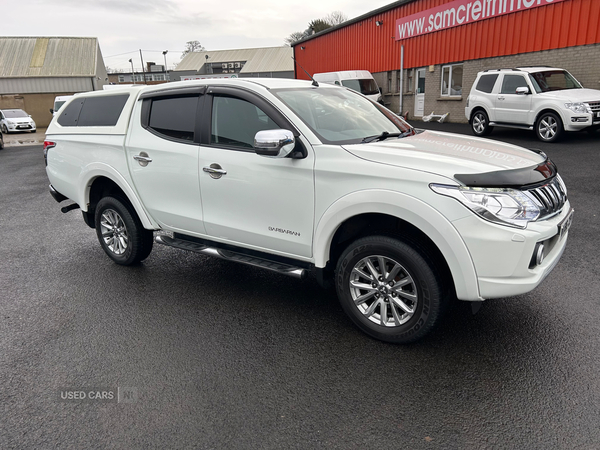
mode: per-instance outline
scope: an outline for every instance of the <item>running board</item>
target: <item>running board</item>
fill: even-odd
[[[518,129],[529,130],[534,130],[533,126],[525,125],[520,125],[512,124],[497,122],[489,122],[489,126],[498,126],[502,127]]]
[[[306,270],[301,268],[286,264],[243,254],[227,250],[210,247],[209,246],[181,239],[172,238],[164,235],[160,235],[155,238],[157,243],[180,249],[196,252],[209,256],[217,257],[225,260],[237,262],[269,270],[286,275],[301,279],[306,278]]]

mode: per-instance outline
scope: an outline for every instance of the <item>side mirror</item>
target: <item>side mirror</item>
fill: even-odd
[[[517,87],[516,90],[516,94],[519,95],[526,95],[530,94],[530,91],[528,87]]]
[[[54,111],[51,107],[49,110],[51,114],[54,114]]]
[[[256,154],[267,157],[279,158],[283,158],[289,155],[295,147],[295,139],[293,134],[291,131],[282,129],[276,129],[274,130],[265,130],[257,132],[254,139],[254,146]]]

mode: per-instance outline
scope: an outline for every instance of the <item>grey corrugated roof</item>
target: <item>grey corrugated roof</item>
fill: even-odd
[[[292,57],[294,52],[291,47],[285,46],[277,47],[244,49],[195,52],[187,54],[177,66],[176,71],[188,71],[193,70],[200,71],[204,64],[207,62],[206,55],[209,56],[208,63],[215,63],[247,61],[240,73],[274,72],[293,71],[294,69]]]
[[[94,76],[96,71],[96,61],[98,49],[97,38],[81,37],[0,37],[0,78],[86,76]]]

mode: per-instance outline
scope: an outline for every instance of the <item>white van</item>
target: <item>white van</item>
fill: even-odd
[[[369,71],[361,70],[354,70],[350,71],[344,71],[321,73],[314,74],[313,77],[316,81],[330,84],[341,85],[359,92],[374,101],[382,103],[382,96],[379,88],[375,80]]]
[[[53,117],[58,111],[63,104],[72,97],[74,96],[72,95],[67,95],[63,96],[59,96],[55,97],[53,108],[49,110],[52,113]]]

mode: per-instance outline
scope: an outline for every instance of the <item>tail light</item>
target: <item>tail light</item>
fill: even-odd
[[[52,141],[49,141],[45,140],[43,144],[43,148],[45,164],[46,166],[48,165],[47,158],[47,154],[48,150],[55,147],[56,145],[56,143]]]

